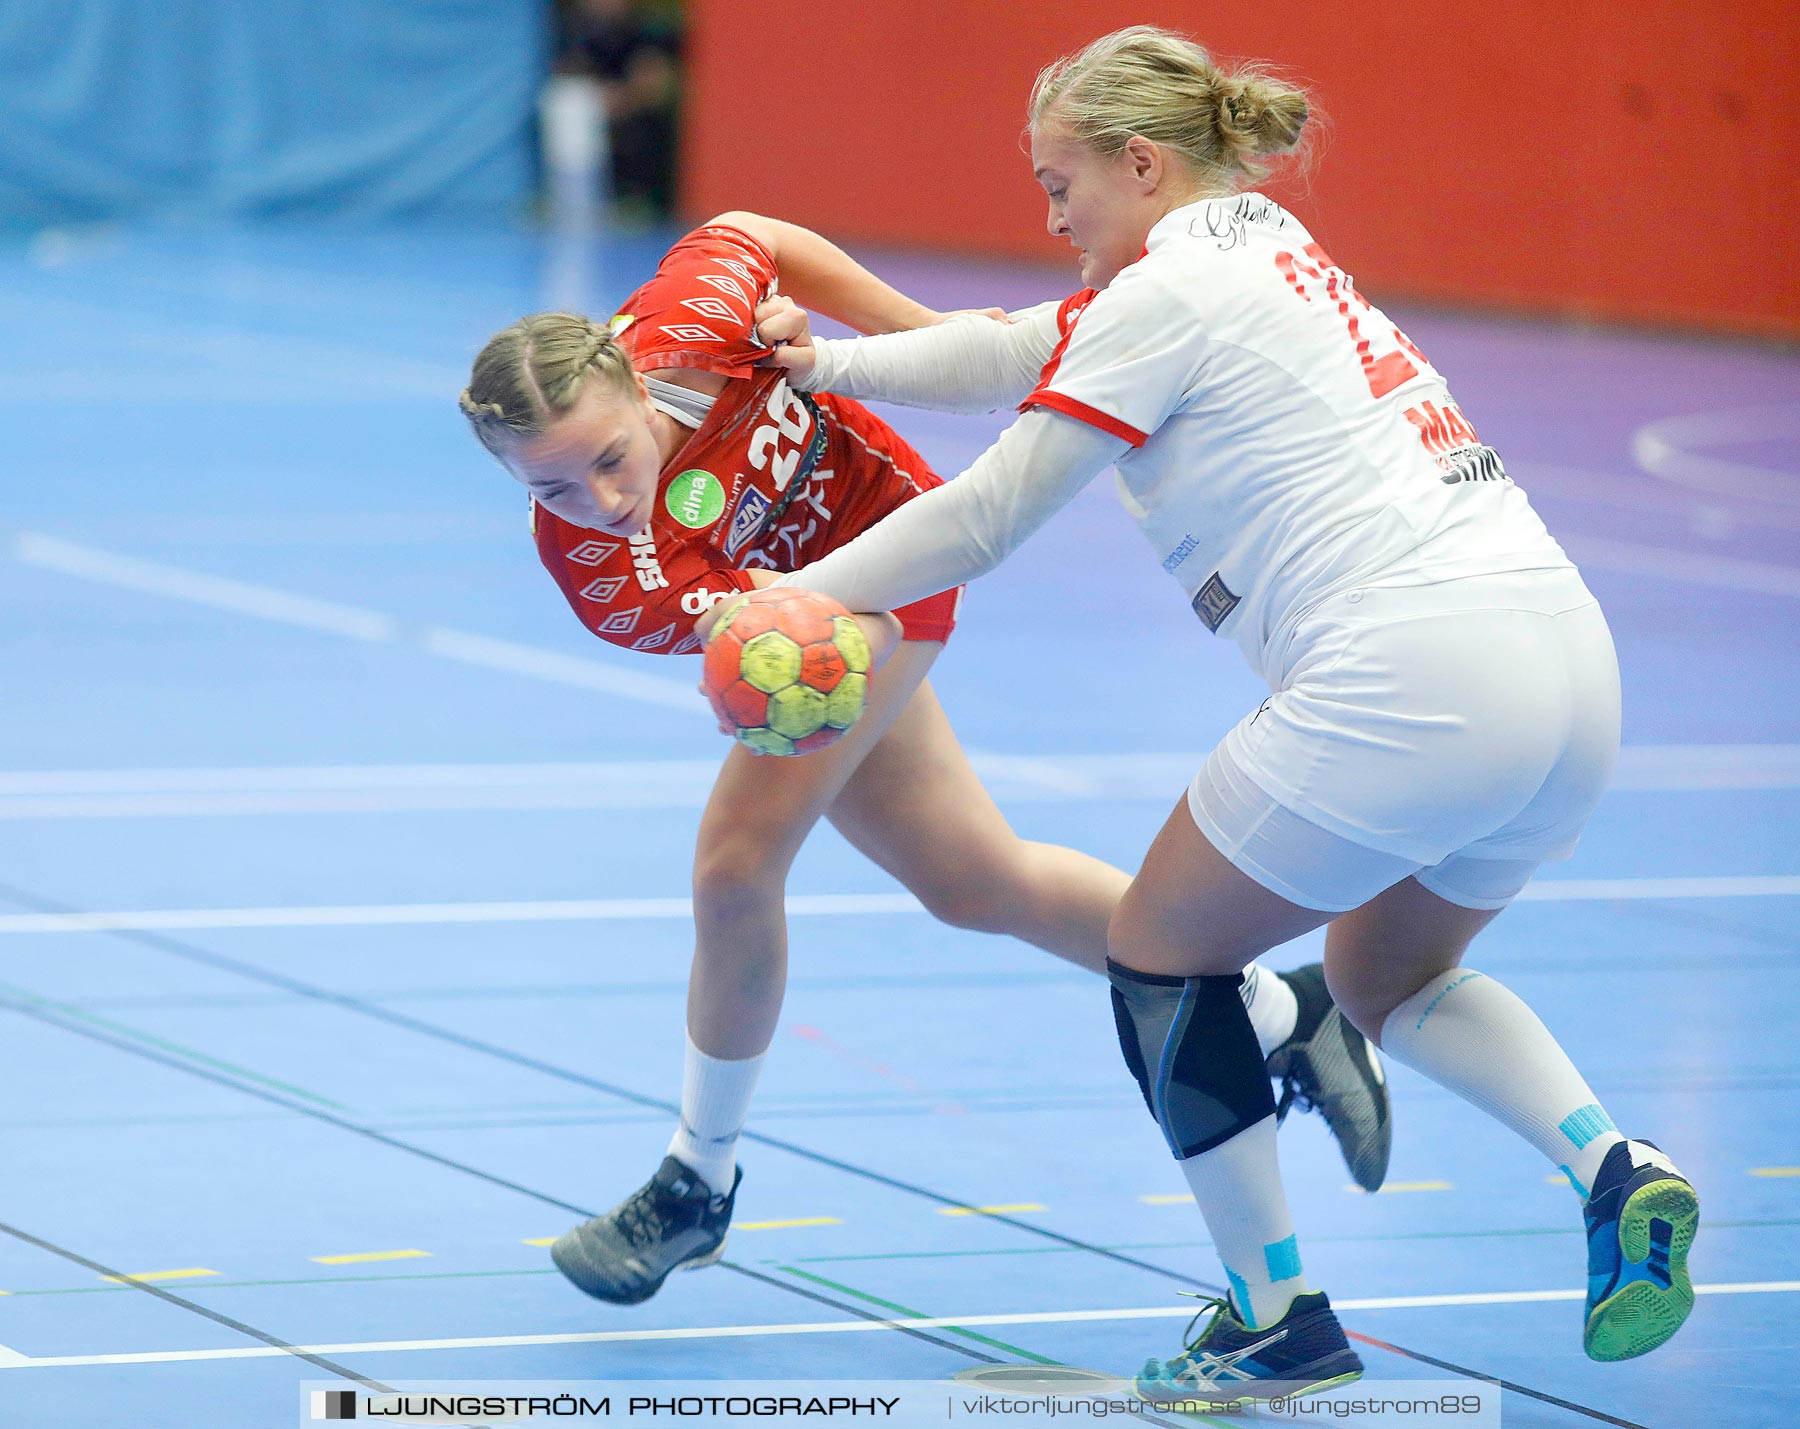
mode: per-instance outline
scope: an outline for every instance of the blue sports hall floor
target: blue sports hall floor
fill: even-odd
[[[544,1241],[635,1188],[663,1155],[680,1078],[691,837],[722,743],[694,690],[695,662],[622,653],[583,633],[534,559],[520,493],[470,440],[454,403],[474,350],[520,312],[565,305],[605,313],[650,270],[668,233],[585,242],[500,231],[66,231],[0,248],[0,399],[8,414],[0,527],[0,1120],[0,1423],[255,1426],[301,1423],[303,1381],[936,1380],[979,1365],[1062,1363],[1118,1372],[1175,1349],[1192,1300],[1219,1279],[1203,1224],[1120,1062],[1102,983],[1025,946],[940,927],[824,827],[792,874],[792,986],[743,1149],[746,1178],[725,1263],[630,1309],[588,1301],[550,1269]],[[1575,1197],[1529,1149],[1419,1077],[1392,1071],[1398,1132],[1389,1187],[1356,1194],[1315,1118],[1283,1132],[1283,1161],[1310,1278],[1333,1294],[1375,1380],[1503,1381],[1506,1425],[1774,1426],[1800,1422],[1793,1358],[1800,1263],[1800,359],[1771,349],[1390,306],[1584,569],[1614,624],[1627,692],[1625,759],[1576,859],[1548,870],[1470,956],[1537,1006],[1623,1127],[1670,1149],[1702,1190],[1696,1312],[1673,1343],[1640,1362],[1590,1364],[1579,1351],[1583,1248]],[[934,683],[1015,827],[1133,867],[1206,748],[1262,694],[1232,647],[1207,639],[1101,480],[970,598]],[[874,268],[938,306],[1027,303],[1068,290],[1061,272],[874,253]],[[974,456],[1003,420],[898,412],[893,420],[946,473]],[[1271,956],[1282,967],[1318,956],[1313,938]]]

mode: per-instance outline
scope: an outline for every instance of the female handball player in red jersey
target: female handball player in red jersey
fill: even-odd
[[[672,655],[699,649],[694,620],[717,601],[826,554],[941,481],[888,425],[851,400],[796,392],[774,367],[753,315],[778,285],[862,333],[882,333],[939,322],[808,229],[742,212],[727,214],[683,237],[609,325],[558,312],[529,317],[493,337],[477,358],[460,406],[484,446],[530,491],[537,552],[585,628],[626,649]],[[880,663],[859,722],[833,747],[800,758],[756,758],[740,744],[730,749],[700,823],[693,878],[696,949],[690,977],[682,1115],[667,1157],[642,1189],[554,1244],[554,1263],[584,1292],[620,1304],[648,1299],[672,1269],[719,1259],[739,1178],[735,1147],[782,1002],[786,978],[785,875],[802,842],[821,815],[948,924],[1018,936],[1096,972],[1104,972],[1107,926],[1129,877],[1088,855],[1017,838],[975,777],[926,678],[954,625],[961,591],[952,585],[861,621]],[[1356,1179],[1374,1189],[1385,1174],[1390,1136],[1386,1092],[1373,1052],[1330,1004],[1319,968],[1257,977],[1246,989],[1247,1014],[1267,1046],[1269,1072],[1326,1115]]]
[[[1033,168],[1048,197],[1049,230],[1078,248],[1085,291],[1000,324],[971,316],[919,331],[809,347],[801,316],[777,301],[760,316],[797,384],[921,405],[1020,406],[1020,416],[968,471],[779,583],[821,591],[860,611],[879,610],[991,569],[1101,471],[1116,465],[1121,497],[1202,626],[1237,643],[1273,693],[1220,743],[1173,811],[1111,922],[1111,976],[1121,1049],[1196,1196],[1230,1280],[1230,1296],[1172,1362],[1150,1361],[1138,1386],[1151,1399],[1257,1400],[1354,1379],[1362,1370],[1325,1297],[1307,1284],[1277,1167],[1274,1106],[1239,976],[1263,952],[1329,922],[1325,969],[1344,1012],[1388,1053],[1500,1120],[1562,1169],[1583,1201],[1590,1264],[1583,1346],[1593,1359],[1620,1360],[1654,1349],[1678,1329],[1694,1302],[1684,1258],[1699,1217],[1694,1190],[1653,1143],[1625,1139],[1540,1019],[1500,982],[1458,966],[1471,940],[1523,887],[1542,860],[1567,857],[1609,778],[1619,743],[1619,671],[1605,620],[1572,564],[1452,399],[1443,378],[1285,208],[1247,188],[1301,139],[1309,113],[1303,93],[1254,69],[1225,70],[1178,34],[1136,26],[1106,37],[1040,75],[1030,109]]]

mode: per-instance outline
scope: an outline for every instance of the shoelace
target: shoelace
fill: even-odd
[[[630,1199],[619,1211],[616,1224],[623,1237],[635,1247],[646,1247],[661,1238],[667,1222],[656,1207],[654,1192],[650,1191]]]
[[[1176,1292],[1187,1298],[1194,1298],[1202,1303],[1188,1323],[1182,1334],[1183,1350],[1167,1367],[1175,1374],[1189,1371],[1192,1367],[1184,1362],[1201,1347],[1212,1332],[1220,1314],[1229,1312],[1231,1307],[1227,1298],[1207,1295],[1196,1292]],[[1202,1318],[1211,1315],[1206,1326],[1197,1336],[1194,1331]]]
[[[1315,1109],[1316,1104],[1303,1088],[1298,1075],[1290,1071],[1284,1074],[1281,1081],[1281,1093],[1276,1107],[1278,1125],[1284,1122],[1290,1109],[1297,1106],[1303,1114]]]

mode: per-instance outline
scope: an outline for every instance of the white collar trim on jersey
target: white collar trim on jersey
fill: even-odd
[[[683,425],[696,430],[702,425],[714,406],[715,398],[707,393],[645,375],[644,380],[652,406]]]

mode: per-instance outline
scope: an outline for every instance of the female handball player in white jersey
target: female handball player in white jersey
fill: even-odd
[[[1351,1380],[1362,1372],[1325,1298],[1307,1283],[1277,1168],[1274,1104],[1239,992],[1239,971],[1264,951],[1328,922],[1326,976],[1342,1011],[1388,1053],[1496,1117],[1563,1169],[1584,1203],[1590,1268],[1583,1346],[1598,1360],[1641,1355],[1674,1334],[1693,1303],[1684,1258],[1698,1218],[1694,1190],[1651,1143],[1625,1140],[1539,1018],[1501,983],[1458,966],[1470,941],[1524,886],[1541,860],[1567,857],[1612,771],[1619,739],[1619,681],[1609,632],[1593,596],[1422,353],[1365,298],[1291,213],[1245,187],[1303,137],[1304,95],[1254,69],[1225,72],[1182,36],[1137,26],[1106,37],[1043,72],[1030,100],[1031,162],[1049,200],[1049,229],[1078,248],[1085,292],[999,322],[972,315],[911,333],[813,344],[800,312],[778,299],[760,317],[796,385],[904,403],[980,411],[1018,403],[1021,416],[961,478],[908,503],[867,533],[780,581],[881,610],[989,571],[1106,466],[1117,466],[1120,497],[1205,627],[1236,641],[1274,693],[1219,743],[1154,842],[1109,927],[1114,1012],[1124,1057],[1202,1209],[1231,1286],[1204,1329],[1172,1361],[1147,1364],[1138,1386],[1151,1399],[1260,1397]]]
[[[479,354],[461,407],[484,445],[529,489],[537,552],[585,628],[626,649],[672,655],[699,649],[692,620],[714,602],[828,551],[940,481],[902,438],[853,400],[791,393],[783,373],[753,365],[768,353],[752,315],[778,282],[862,332],[882,332],[937,321],[813,232],[750,213],[731,213],[681,239],[608,325],[570,314],[537,314],[499,333]],[[885,663],[872,678],[862,719],[833,747],[801,759],[754,758],[742,745],[730,750],[701,821],[693,879],[696,932],[681,1119],[667,1156],[648,1183],[611,1212],[572,1230],[553,1246],[553,1261],[579,1287],[600,1299],[631,1304],[652,1296],[674,1267],[712,1264],[721,1254],[739,1177],[735,1149],[786,988],[785,875],[803,840],[821,815],[948,923],[1013,934],[1101,974],[1109,920],[1129,877],[1074,850],[1019,840],[977,781],[925,677],[956,621],[956,582],[862,623]],[[1252,979],[1243,997],[1289,1095],[1325,1114],[1355,1177],[1372,1191],[1385,1175],[1390,1137],[1386,1091],[1369,1044],[1331,1007],[1318,967]]]

